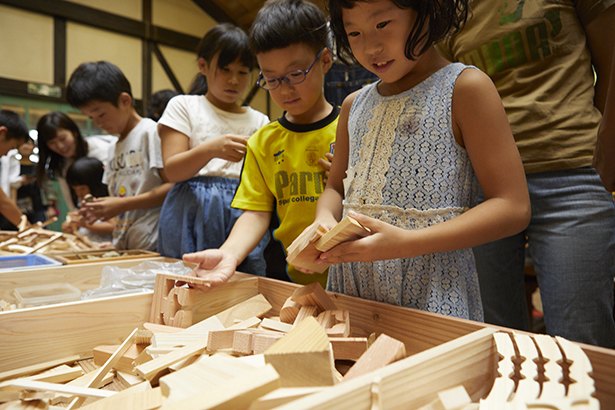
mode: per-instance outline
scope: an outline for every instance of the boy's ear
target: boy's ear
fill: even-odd
[[[119,104],[120,107],[127,106],[132,106],[132,98],[128,93],[124,92],[123,91],[120,95],[118,100]]]
[[[332,66],[333,64],[333,56],[331,51],[329,48],[325,48],[322,53],[321,58],[321,59],[323,66],[323,73],[327,73]]]
[[[6,126],[0,125],[0,141],[4,141],[8,132],[8,128]]]

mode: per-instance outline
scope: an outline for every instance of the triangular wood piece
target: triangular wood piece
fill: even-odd
[[[382,333],[367,350],[348,371],[344,377],[344,381],[360,376],[385,366],[403,358],[406,356],[405,345],[400,341],[383,334]]]

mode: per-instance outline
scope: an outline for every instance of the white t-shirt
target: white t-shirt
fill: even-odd
[[[10,199],[12,185],[17,183],[20,179],[20,164],[15,155],[18,153],[17,150],[11,150],[4,156],[0,157],[0,188]]]
[[[269,122],[268,116],[249,107],[243,107],[244,111],[240,113],[233,113],[221,110],[209,102],[206,97],[194,95],[180,95],[171,99],[158,123],[179,131],[190,138],[190,149],[209,139],[226,134],[249,136]],[[230,178],[239,178],[243,162],[231,162],[218,158],[214,158],[199,171],[197,175],[206,176],[218,176]]]
[[[157,123],[148,118],[143,118],[129,133],[126,137],[116,142],[111,149],[113,156],[105,170],[103,181],[108,184],[110,196],[123,197],[135,196],[150,191],[163,183],[158,171],[163,167],[161,153],[160,140],[156,130]],[[136,249],[155,250],[157,245],[160,207],[153,208],[130,210],[119,215],[116,219],[116,226],[113,232],[113,245],[119,249]]]

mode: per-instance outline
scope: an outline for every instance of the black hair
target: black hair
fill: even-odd
[[[209,64],[218,52],[217,68],[223,68],[238,60],[250,70],[254,69],[256,65],[256,61],[252,52],[250,49],[248,37],[245,31],[238,27],[230,23],[221,23],[208,30],[197,46],[197,58],[202,58]],[[199,73],[194,81],[198,81],[200,94],[205,94],[207,91],[206,78]],[[195,94],[193,89],[189,94]]]
[[[108,186],[102,182],[104,170],[104,166],[101,161],[93,157],[81,157],[71,164],[67,171],[66,180],[69,186],[82,185],[87,185],[91,194],[95,197],[101,197],[108,196]]]
[[[158,91],[151,95],[147,110],[147,116],[153,120],[158,121],[162,115],[170,99],[179,94],[177,91],[169,89],[164,89]]]
[[[448,36],[459,31],[466,22],[468,14],[468,0],[391,0],[399,9],[412,9],[417,13],[417,17],[407,40],[405,48],[405,56],[412,60],[426,51],[434,44]],[[356,62],[352,53],[343,23],[342,14],[342,9],[352,9],[357,2],[366,2],[370,0],[328,0],[328,6],[331,28],[335,38],[337,48],[336,53],[340,60],[347,63]],[[421,47],[417,52],[417,48],[423,43]],[[423,32],[426,26],[427,30]]]
[[[317,52],[328,46],[328,33],[327,22],[324,12],[311,2],[304,0],[268,0],[259,11],[250,29],[250,46],[255,54],[287,47],[294,44],[302,43],[307,45]]]
[[[66,97],[69,103],[77,108],[82,107],[93,101],[108,102],[117,107],[119,106],[119,97],[121,93],[126,93],[132,97],[131,85],[121,70],[115,65],[106,61],[100,61],[96,62],[89,62],[80,64],[72,73],[68,82],[66,90]]]
[[[25,142],[29,138],[29,134],[27,126],[23,120],[19,116],[16,112],[10,110],[2,109],[0,111],[0,126],[3,126],[7,128],[6,137],[7,140],[19,140]]]
[[[60,175],[64,168],[66,159],[53,151],[46,145],[56,137],[59,129],[64,129],[72,133],[76,143],[75,154],[77,158],[86,156],[88,153],[88,146],[77,125],[67,114],[60,112],[51,112],[41,117],[37,124],[38,139],[37,143],[39,150],[39,159],[36,172],[37,181],[41,182],[45,180],[49,173],[52,177]]]

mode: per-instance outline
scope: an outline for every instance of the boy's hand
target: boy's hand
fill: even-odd
[[[245,156],[248,137],[247,136],[243,136],[228,134],[226,134],[212,140],[213,149],[216,153],[215,157],[233,162],[241,161]]]
[[[238,264],[236,258],[231,254],[219,249],[209,249],[202,251],[183,255],[183,261],[190,263],[196,263],[197,267],[193,270],[191,274],[200,278],[204,278],[210,282],[209,287],[214,287],[226,283],[234,273]]]
[[[360,239],[344,242],[336,246],[330,250],[321,254],[320,259],[325,262],[331,264],[346,262],[362,262],[398,258],[410,253],[408,248],[407,231],[403,229],[367,216],[350,211],[348,215],[355,219],[362,225],[367,228],[372,232],[370,235]]]
[[[325,186],[328,179],[332,161],[335,154],[331,153],[326,153],[324,158],[320,158],[318,161],[319,165],[325,170],[324,182]]]
[[[83,201],[81,205],[80,214],[83,215],[87,224],[92,224],[97,220],[101,220],[105,221],[118,215],[124,211],[122,202],[122,198],[114,197],[104,197],[102,198],[96,198],[88,202]]]

